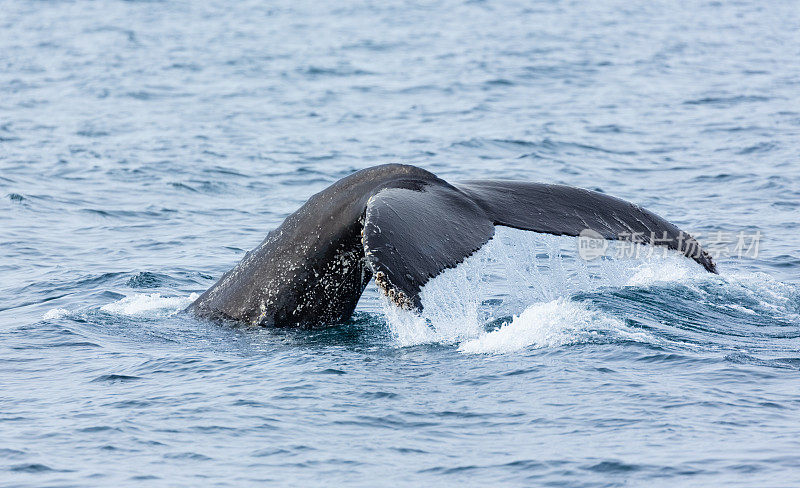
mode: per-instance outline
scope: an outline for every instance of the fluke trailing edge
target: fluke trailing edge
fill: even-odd
[[[304,326],[345,321],[351,316],[364,289],[373,275],[380,290],[402,308],[421,311],[420,288],[445,269],[456,266],[490,240],[496,225],[558,235],[577,236],[588,228],[608,239],[635,240],[642,243],[664,246],[678,251],[700,263],[707,271],[716,273],[715,264],[695,239],[660,217],[636,205],[604,194],[566,186],[514,181],[478,180],[450,184],[425,170],[409,165],[390,164],[367,168],[344,178],[312,197],[267,237],[188,308],[200,316],[275,326]]]

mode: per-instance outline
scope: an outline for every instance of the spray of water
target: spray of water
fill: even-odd
[[[605,257],[590,261],[579,259],[576,238],[520,231],[498,226],[496,235],[489,243],[454,269],[448,269],[425,285],[421,294],[424,310],[421,315],[405,312],[387,302],[384,307],[389,325],[400,346],[427,343],[460,343],[459,351],[468,352],[505,352],[531,346],[546,346],[589,340],[601,333],[637,337],[642,332],[628,330],[619,318],[609,316],[568,299],[578,293],[592,291],[603,287],[640,286],[659,281],[672,281],[704,274],[695,264],[674,252],[664,252],[659,249],[643,249],[633,253],[639,259],[614,259],[619,253],[614,242],[610,245]],[[486,332],[486,324],[508,317],[498,331]]]

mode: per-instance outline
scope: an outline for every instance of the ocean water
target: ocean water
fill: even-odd
[[[583,2],[567,1],[274,2],[0,1],[0,485],[25,487],[106,486],[399,486],[797,486],[800,482],[800,81],[800,10],[796,1]],[[575,257],[575,240],[499,229],[497,238],[462,265],[441,275],[424,289],[425,316],[407,316],[386,305],[371,285],[349,324],[311,330],[276,330],[205,323],[179,312],[311,195],[356,169],[389,161],[417,164],[447,179],[506,178],[562,183],[599,190],[642,204],[694,234],[709,247],[737,234],[759,235],[757,256],[719,255],[719,277],[673,256],[583,262]]]

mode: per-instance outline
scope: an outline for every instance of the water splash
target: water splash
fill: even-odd
[[[620,319],[592,310],[586,305],[566,300],[578,294],[608,287],[645,286],[653,283],[692,279],[707,274],[694,263],[675,252],[641,246],[629,255],[641,257],[637,259],[613,258],[624,254],[617,249],[620,243],[610,243],[606,257],[592,261],[584,261],[577,256],[577,242],[574,237],[539,234],[497,226],[495,237],[481,249],[455,268],[447,270],[429,282],[421,291],[424,312],[420,315],[400,310],[388,302],[384,308],[391,331],[398,343],[403,346],[426,343],[462,343],[461,350],[466,352],[512,350],[533,345],[554,345],[590,338],[597,330],[622,331],[623,323]],[[514,314],[514,319],[497,331],[486,333],[486,324]]]
[[[184,309],[198,297],[198,293],[192,293],[191,295],[183,297],[165,297],[157,293],[151,293],[149,294],[136,294],[124,297],[120,300],[105,305],[100,308],[101,311],[118,315],[136,316],[145,315],[173,315]]]

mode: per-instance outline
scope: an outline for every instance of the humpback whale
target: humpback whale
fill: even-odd
[[[489,241],[497,225],[555,235],[578,236],[587,229],[607,239],[626,240],[671,248],[696,261],[708,271],[716,274],[716,265],[695,239],[672,224],[638,205],[598,192],[563,185],[501,180],[478,180],[450,183],[423,169],[411,165],[389,164],[359,170],[316,194],[291,215],[187,308],[200,317],[279,327],[299,327],[344,322],[351,316],[366,285],[374,277],[379,290],[401,308],[421,312],[420,290],[433,277],[459,264]]]

